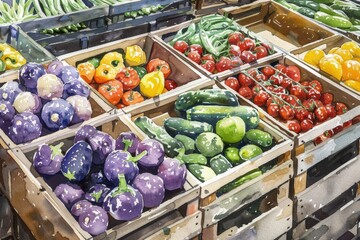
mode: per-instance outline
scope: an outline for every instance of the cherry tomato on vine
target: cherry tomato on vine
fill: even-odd
[[[261,71],[264,75],[268,77],[268,78],[275,74],[275,70],[271,67],[269,66],[267,66],[263,68],[262,67]]]
[[[328,119],[328,116],[327,111],[325,107],[320,107],[316,108],[314,112],[317,120],[321,122],[322,122]]]
[[[324,105],[331,104],[332,104],[333,100],[333,94],[331,93],[323,93],[321,96],[320,100],[322,101]]]
[[[194,51],[199,53],[200,57],[202,55],[203,51],[203,49],[201,45],[199,44],[193,44],[191,45],[190,46],[190,52]]]
[[[175,41],[174,48],[175,49],[181,52],[181,53],[185,53],[188,50],[189,46],[185,41],[177,41],[176,43]]]
[[[270,103],[267,107],[267,112],[270,116],[274,117],[278,117],[279,116],[279,112],[280,108],[278,104],[274,103]]]
[[[200,54],[196,51],[190,51],[187,56],[189,59],[198,64],[200,64],[201,60],[201,58]]]
[[[335,109],[338,116],[339,115],[346,113],[348,110],[347,106],[343,103],[339,102],[338,101],[335,105]]]
[[[240,95],[247,99],[251,99],[253,95],[253,93],[251,89],[249,87],[245,86],[244,87],[240,87],[238,91]]]
[[[337,115],[336,112],[336,111],[333,105],[329,104],[325,105],[325,108],[327,112],[328,116],[328,117],[333,118]]]
[[[279,111],[281,117],[285,120],[290,120],[294,118],[295,114],[294,110],[289,106],[287,105],[285,105],[281,107]]]
[[[303,132],[306,132],[313,128],[313,121],[312,121],[309,119],[305,119],[301,121],[300,125]]]
[[[294,120],[290,121],[289,121],[287,125],[288,125],[288,129],[291,131],[295,132],[296,133],[300,133],[301,131],[302,130],[300,125],[298,121]]]
[[[238,79],[234,77],[230,77],[226,79],[225,82],[226,85],[236,91],[238,91],[240,87],[240,85]]]

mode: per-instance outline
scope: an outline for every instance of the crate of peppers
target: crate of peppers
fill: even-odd
[[[116,108],[121,108],[128,112],[135,110],[139,112],[144,106],[149,107],[155,107],[155,103],[169,95],[177,88],[185,85],[190,82],[194,86],[208,82],[203,75],[177,57],[167,49],[147,34],[140,37],[132,38],[105,45],[101,47],[96,47],[75,53],[70,56],[64,57],[64,60],[71,65],[76,66],[83,80],[87,83],[94,89],[96,93]]]

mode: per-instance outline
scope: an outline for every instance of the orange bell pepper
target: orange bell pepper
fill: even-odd
[[[124,93],[122,99],[122,103],[127,106],[142,102],[144,101],[144,98],[139,92],[135,91],[128,91]]]
[[[120,101],[123,95],[123,87],[121,82],[117,80],[112,80],[100,85],[98,89],[99,93],[107,100],[112,104],[115,105],[117,105]]]
[[[103,83],[107,82],[111,80],[114,80],[116,76],[116,72],[114,68],[109,65],[105,64],[101,64],[97,69],[96,67],[94,78],[95,82],[100,84]]]
[[[88,62],[83,62],[85,63],[82,63],[77,66],[77,71],[78,69],[79,74],[84,81],[89,84],[92,83],[95,73],[95,69],[94,65]]]

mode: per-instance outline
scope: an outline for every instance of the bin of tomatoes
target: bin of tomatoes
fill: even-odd
[[[246,71],[241,72],[237,77],[230,77],[225,80],[224,84],[236,91],[242,96],[263,110],[266,115],[276,122],[286,126],[287,130],[297,134],[304,133],[329,120],[341,115],[346,114],[346,116],[340,118],[344,125],[351,124],[351,118],[355,117],[354,113],[357,109],[358,105],[353,104],[359,101],[347,95],[339,90],[313,75],[311,75],[302,68],[295,65],[286,65],[279,63],[273,66],[267,65],[257,68],[252,68]],[[330,125],[324,130],[331,130]],[[337,126],[334,120],[331,125]],[[345,114],[351,110],[351,113]]]
[[[206,74],[213,74],[240,67],[245,64],[252,63],[264,58],[275,53],[273,46],[267,42],[259,41],[255,34],[240,26],[233,20],[221,15],[209,15],[203,17],[195,22],[189,22],[186,27],[179,30],[169,43],[177,52],[181,53],[184,59],[190,59],[192,64],[204,70]]]
[[[175,55],[168,49],[149,36],[146,35],[131,39],[121,40],[111,45],[100,46],[85,50],[65,59],[69,64],[77,67],[83,80],[97,90],[95,92],[104,98],[110,103],[118,108],[122,108],[132,106],[126,110],[137,108],[141,105],[133,106],[142,102],[142,106],[149,104],[153,104],[154,100],[149,100],[185,84],[192,81],[202,79],[203,76]]]

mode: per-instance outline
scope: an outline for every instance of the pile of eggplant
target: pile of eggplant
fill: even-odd
[[[145,209],[153,208],[159,206],[164,200],[166,192],[182,189],[185,183],[187,173],[186,166],[176,159],[166,157],[163,145],[155,139],[148,139],[141,141],[133,132],[123,132],[115,139],[110,135],[89,125],[84,125],[76,133],[73,144],[63,156],[63,142],[53,146],[45,144],[39,146],[33,157],[33,165],[37,172],[48,179],[55,175],[63,180],[61,184],[55,187],[54,192],[78,221],[82,229],[93,235],[97,235],[108,229],[109,215],[116,220],[123,221],[128,221],[139,217]]]

